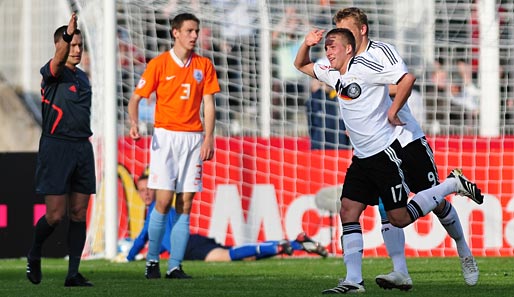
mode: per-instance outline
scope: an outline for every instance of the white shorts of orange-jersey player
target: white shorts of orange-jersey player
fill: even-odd
[[[170,190],[177,193],[192,192],[202,192],[202,161],[200,155],[200,151],[203,140],[203,132],[190,132],[172,131],[162,128],[155,128],[151,143],[150,160],[150,173],[148,183],[148,187],[154,189]]]

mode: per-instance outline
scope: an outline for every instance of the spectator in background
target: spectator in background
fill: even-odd
[[[127,117],[127,106],[134,87],[145,67],[145,57],[143,51],[135,46],[129,34],[128,29],[119,27],[117,31],[118,51],[118,64],[120,67],[120,72],[122,81],[121,84],[121,89],[117,89],[119,94],[121,92],[122,96],[118,102],[118,119],[120,120],[126,121]]]
[[[302,42],[301,36],[308,26],[308,23],[304,17],[299,15],[295,6],[286,6],[283,17],[275,27],[272,33],[272,42],[274,53],[275,65],[277,65],[276,74],[279,79],[274,82],[273,89],[276,95],[273,100],[275,105],[284,107],[286,114],[286,119],[292,119],[298,113],[298,106],[303,106],[306,95],[306,81],[304,77],[293,65],[296,54]],[[280,118],[276,113],[275,117]]]
[[[217,118],[221,123],[229,125],[229,131],[231,135],[237,135],[241,133],[241,125],[243,121],[243,108],[250,105],[255,104],[256,98],[251,96],[250,89],[254,80],[249,78],[256,75],[255,71],[258,67],[257,56],[256,52],[258,49],[256,39],[255,13],[249,13],[257,10],[256,3],[249,1],[212,0],[211,4],[219,14],[224,15],[225,19],[221,20],[217,34],[219,37],[213,45],[216,51],[222,52],[222,55],[216,55],[213,60],[218,70],[218,76],[220,79],[222,91],[217,98]],[[250,63],[254,64],[254,67],[247,67]]]
[[[431,121],[431,133],[436,134],[440,132],[441,124],[445,125],[449,125],[449,102],[448,98],[450,94],[450,90],[448,72],[446,68],[445,61],[442,57],[435,60],[429,75],[430,79],[430,84],[427,85],[427,94],[429,98],[427,100],[427,106],[431,113],[427,116],[427,120]]]
[[[457,70],[459,75],[462,80],[463,87],[466,93],[468,93],[470,96],[477,97],[473,100],[479,100],[480,93],[480,89],[476,87],[476,86],[473,81],[473,75],[472,66],[462,59],[460,59],[456,61]]]
[[[442,123],[452,125],[449,127],[456,127],[460,130],[464,126],[472,129],[477,127],[477,123],[479,110],[480,90],[477,89],[472,82],[471,66],[462,60],[457,61],[451,68],[446,67],[444,59],[440,58],[434,62],[434,68],[431,77],[434,88],[436,120],[442,121]]]
[[[144,69],[146,60],[145,59],[143,52],[134,45],[130,36],[126,29],[119,28],[117,31],[118,41],[118,51],[119,65],[129,73],[132,74],[132,68],[139,75]]]
[[[471,133],[474,129],[478,128],[479,100],[480,91],[467,81],[465,74],[467,66],[464,61],[459,61],[457,67],[458,65],[459,74],[454,74],[451,80],[452,82],[449,87],[450,89],[449,99],[450,103],[450,125],[458,128],[456,129],[470,129],[470,131],[463,131],[467,134]]]
[[[514,125],[514,99],[512,98],[506,98],[503,102],[502,100],[503,107],[505,110],[505,124],[510,125]]]
[[[480,91],[474,84],[473,79],[472,66],[462,59],[455,62],[456,64],[457,74],[453,74],[452,83],[450,86],[450,101],[451,105],[450,114],[450,123],[459,127],[459,128],[464,127],[474,129],[478,128],[478,117],[480,105]],[[469,134],[472,131],[468,131]]]
[[[306,102],[306,109],[308,117],[309,134],[311,143],[311,149],[340,149],[349,148],[349,139],[345,132],[345,128],[343,119],[339,114],[339,105],[337,96],[337,92],[318,80],[311,80],[311,96]]]
[[[242,260],[257,260],[272,257],[276,255],[283,254],[292,255],[295,250],[318,254],[324,258],[328,255],[327,251],[319,242],[315,242],[303,232],[297,236],[296,240],[291,241],[285,240],[273,240],[260,243],[250,243],[235,247],[222,245],[216,242],[215,239],[197,234],[191,234],[188,241],[184,257],[185,260],[202,260],[208,262],[224,262]],[[146,219],[142,230],[135,240],[132,247],[126,256],[126,261],[132,261],[136,260],[136,256],[142,251],[148,240],[148,228],[151,214],[155,206],[155,190],[147,188],[149,171],[147,168],[139,178],[137,182],[137,188],[140,196],[147,208]],[[176,215],[174,208],[171,209],[166,219],[166,229],[165,234],[170,234],[172,227],[171,223]],[[160,253],[170,252],[170,242],[169,237],[164,236],[160,249]]]

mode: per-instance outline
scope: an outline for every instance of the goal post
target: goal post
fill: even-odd
[[[500,60],[499,39],[496,37],[499,36],[499,26],[497,6],[495,0],[480,0],[478,3],[478,13],[480,17],[480,31],[485,33],[479,35],[480,53],[479,59],[481,62],[480,72],[481,86],[500,86],[500,76],[496,74],[500,73]],[[498,137],[500,134],[500,100],[495,100],[500,97],[500,88],[485,88],[481,90],[480,111],[481,115],[487,115],[480,118],[479,134],[484,137]]]
[[[69,1],[71,10],[76,11],[79,17],[79,25],[83,32],[85,44],[84,60],[90,61],[90,65],[85,65],[91,77],[91,82],[93,90],[92,117],[93,142],[96,161],[97,191],[90,203],[88,213],[92,214],[88,217],[88,234],[84,253],[93,257],[104,257],[112,260],[117,254],[118,244],[118,228],[120,220],[120,215],[118,211],[118,175],[117,171],[118,161],[118,136],[120,135],[117,115],[119,110],[117,89],[121,82],[117,78],[118,61],[116,53],[118,45],[117,40],[117,24],[116,1],[77,1]]]
[[[104,81],[104,108],[103,113],[104,117],[105,145],[104,150],[105,150],[103,166],[105,191],[104,193],[105,213],[105,258],[112,259],[117,255],[118,239],[118,199],[117,182],[118,178],[117,169],[118,141],[117,124],[117,102],[116,81],[117,57],[116,53],[117,43],[117,31],[116,6],[115,1],[103,1],[104,34],[103,43],[104,45],[103,54],[105,74]]]

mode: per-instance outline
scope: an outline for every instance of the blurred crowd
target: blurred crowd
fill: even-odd
[[[171,0],[163,9],[152,12],[154,16],[147,21],[153,25],[147,30],[147,36],[144,40],[144,48],[134,46],[134,38],[123,24],[119,24],[118,36],[122,83],[119,87],[121,92],[119,121],[126,120],[126,105],[135,85],[146,63],[155,55],[170,48],[169,19],[181,5],[192,8],[199,16],[210,15],[224,15],[224,19],[214,20],[202,18],[198,53],[213,59],[222,91],[216,95],[217,113],[217,135],[258,135],[260,104],[261,36],[258,28],[264,25],[259,21],[258,1],[211,0],[207,9],[205,1],[191,1]],[[343,132],[344,122],[335,124],[334,119],[338,114],[331,111],[330,103],[320,105],[320,99],[330,98],[330,93],[300,74],[292,64],[303,34],[313,27],[332,28],[332,17],[339,7],[330,1],[320,0],[315,11],[309,11],[307,18],[301,6],[295,5],[269,6],[271,58],[271,79],[270,118],[272,127],[281,127],[276,131],[271,132],[280,135],[311,136],[315,141],[328,142],[332,146],[347,146],[348,142]],[[411,109],[428,134],[478,134],[480,99],[487,90],[479,86],[476,44],[462,46],[458,37],[476,37],[475,18],[464,20],[461,27],[450,23],[444,25],[451,29],[442,36],[439,24],[435,29],[436,48],[433,62],[414,65],[418,78],[415,89],[409,101]],[[507,129],[514,126],[514,97],[508,83],[511,75],[510,67],[505,67],[500,74],[501,118],[506,133],[513,133]],[[141,131],[150,135],[152,130],[154,99],[142,100],[140,108]],[[324,58],[324,50],[321,46],[313,49],[313,60]],[[509,52],[503,52],[501,65],[510,65]],[[502,41],[511,38],[510,29],[500,32]],[[455,37],[456,44],[439,42],[441,40]],[[509,20],[503,17],[501,28],[509,28]],[[313,143],[312,148],[325,146]],[[329,114],[320,118],[321,113]]]

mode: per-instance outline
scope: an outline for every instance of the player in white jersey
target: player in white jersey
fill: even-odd
[[[409,157],[403,160],[402,166],[406,174],[406,180],[411,191],[415,193],[439,184],[439,178],[431,147],[430,147],[420,126],[410,111],[409,107],[406,103],[399,111],[398,116],[405,125],[397,127],[400,131],[398,138],[401,145],[406,151]],[[387,68],[394,68],[400,71],[408,72],[406,64],[393,46],[383,42],[370,40],[368,36],[368,22],[366,14],[360,9],[355,7],[338,10],[334,17],[334,22],[337,28],[347,28],[354,34],[356,41],[356,55],[358,56],[364,53],[370,54],[382,65]],[[405,257],[405,238],[403,230],[390,224],[382,207],[380,207],[382,220],[382,234],[388,252],[393,262],[393,271],[388,274],[376,276],[376,283],[385,289],[396,288],[407,290],[412,287],[412,281],[408,272]],[[478,280],[479,273],[477,264],[465,239],[459,217],[449,201],[445,200],[433,211],[450,236],[455,240],[465,282],[469,285],[475,285]],[[393,97],[396,92],[396,86],[389,85],[390,93]]]
[[[337,28],[327,33],[325,41],[326,55],[332,67],[315,64],[310,60],[309,54],[310,48],[321,41],[324,30],[314,30],[309,32],[299,49],[295,61],[295,66],[301,71],[329,85],[338,92],[341,113],[354,148],[354,155],[350,166],[347,171],[342,194],[340,215],[343,229],[342,241],[347,274],[337,287],[323,291],[323,293],[352,293],[365,291],[362,275],[362,256],[363,244],[362,231],[359,221],[360,215],[367,205],[376,205],[381,196],[389,220],[398,227],[404,227],[430,212],[443,201],[445,196],[457,192],[470,198],[479,204],[483,203],[483,197],[476,185],[468,181],[458,171],[451,175],[443,183],[418,193],[407,203],[407,195],[410,191],[406,183],[401,165],[403,158],[407,157],[397,138],[400,130],[395,127],[405,125],[398,116],[399,110],[406,102],[415,80],[414,76],[402,70],[383,66],[367,52],[355,58],[355,38],[350,30]],[[394,101],[390,101],[388,87],[391,83],[397,85],[397,93]]]

